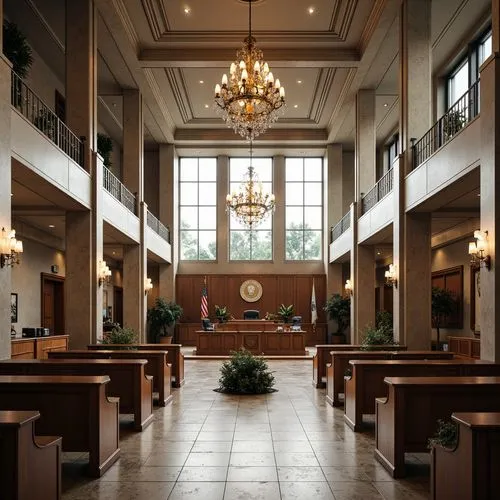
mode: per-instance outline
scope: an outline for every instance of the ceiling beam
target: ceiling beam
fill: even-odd
[[[235,50],[231,48],[216,48],[212,49],[200,48],[175,48],[167,49],[142,49],[139,56],[139,64],[143,67],[153,68],[172,67],[180,68],[201,67],[215,67],[226,68],[230,62],[235,59]],[[360,61],[359,51],[352,49],[338,49],[315,47],[309,48],[295,48],[291,49],[271,48],[265,50],[265,59],[275,67],[285,66],[318,68],[331,67],[357,67]]]

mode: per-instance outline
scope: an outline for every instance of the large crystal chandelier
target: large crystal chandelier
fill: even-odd
[[[237,60],[231,64],[229,80],[226,74],[223,75],[221,85],[217,84],[215,88],[215,102],[228,126],[247,140],[252,140],[262,133],[276,121],[280,112],[285,103],[285,90],[280,84],[279,79],[275,79],[267,64],[263,59],[263,54],[261,50],[256,48],[256,39],[252,36],[251,13],[251,7],[253,0],[247,0],[249,5],[249,33],[244,42],[243,48],[237,52]]]
[[[275,198],[274,194],[263,192],[263,185],[259,180],[252,164],[253,157],[252,142],[250,142],[250,165],[238,192],[234,192],[227,195],[226,200],[226,211],[230,213],[241,223],[250,229],[252,229],[265,219],[275,209]]]

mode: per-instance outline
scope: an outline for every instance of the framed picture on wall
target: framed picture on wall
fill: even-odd
[[[11,293],[11,323],[17,323],[18,321],[18,294],[16,293]]]

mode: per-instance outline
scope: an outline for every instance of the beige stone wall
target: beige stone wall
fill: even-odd
[[[65,260],[64,253],[31,240],[23,239],[24,252],[21,259],[21,264],[12,268],[11,283],[11,293],[18,293],[18,321],[14,326],[19,336],[23,327],[34,327],[41,326],[41,273],[51,273],[51,265],[59,265],[58,276],[65,276]]]

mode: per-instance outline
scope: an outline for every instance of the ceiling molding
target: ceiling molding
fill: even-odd
[[[139,47],[139,38],[132,21],[124,4],[123,0],[112,0],[116,12],[119,18],[128,38],[131,45],[136,51]]]
[[[228,61],[233,61],[235,57],[235,49],[231,48],[178,48],[144,49],[139,52],[139,63],[143,68],[150,67],[156,68],[161,67],[206,67],[207,63],[212,67],[220,67],[224,68],[228,65]],[[299,48],[270,48],[265,50],[265,57],[268,62],[273,62],[274,66],[284,65],[298,67],[357,67],[361,59],[356,49],[339,49],[315,47],[307,48],[301,47]]]
[[[336,0],[334,6],[332,14],[332,20],[330,24],[330,31],[336,34],[339,40],[345,41],[351,26],[358,3],[358,0]],[[344,15],[340,15],[341,12]]]
[[[162,93],[157,81],[150,69],[144,69],[144,76],[157,105],[157,106],[168,125],[172,130],[175,129],[175,125],[169,111],[167,106],[163,98]]]
[[[178,109],[184,124],[191,122],[194,118],[194,114],[187,90],[184,77],[182,71],[178,68],[165,68],[165,73]]]
[[[142,0],[142,6],[154,39],[157,40],[161,37],[163,33],[170,31],[165,5],[161,0]]]
[[[59,38],[46,19],[40,11],[32,0],[25,0],[27,5],[33,12],[49,35],[51,37],[62,53],[65,53],[65,45],[63,41]]]
[[[351,68],[347,75],[343,86],[331,115],[328,125],[328,129],[330,130],[333,124],[333,121],[338,118],[338,114],[345,102],[346,97],[351,90],[351,86],[356,74],[356,69]]]
[[[318,124],[324,111],[331,89],[337,70],[334,68],[329,68],[325,70],[321,70],[316,86],[311,108],[309,115],[309,118]],[[322,81],[321,90],[319,90],[321,81]]]
[[[373,7],[369,17],[366,23],[359,42],[358,47],[359,53],[363,55],[378,25],[384,9],[386,4],[386,0],[376,0]]]

